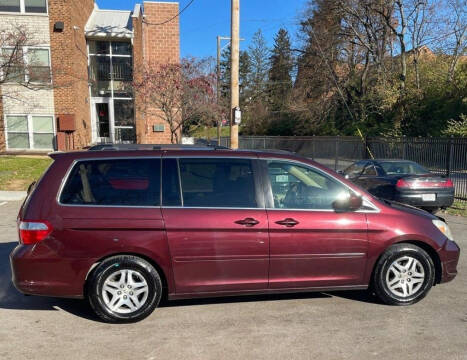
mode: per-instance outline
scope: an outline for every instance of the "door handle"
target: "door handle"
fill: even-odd
[[[251,227],[256,225],[260,222],[253,218],[246,218],[242,220],[239,220],[235,221],[236,224],[243,225],[247,227]]]
[[[286,218],[286,219],[278,221],[276,221],[276,224],[282,225],[288,227],[292,227],[298,224],[299,224],[299,222],[292,218]]]

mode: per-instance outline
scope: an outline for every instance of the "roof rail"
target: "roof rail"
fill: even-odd
[[[156,150],[228,150],[228,147],[219,146],[215,145],[215,146],[209,144],[207,145],[191,145],[169,144],[99,144],[88,147],[88,151],[139,151],[143,150],[147,151]]]

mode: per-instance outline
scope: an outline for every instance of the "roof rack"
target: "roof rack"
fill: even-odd
[[[88,151],[138,151],[144,150],[148,151],[155,150],[229,150],[229,148],[222,146],[208,144],[206,145],[191,145],[169,144],[97,144],[99,145],[94,145],[88,148]]]

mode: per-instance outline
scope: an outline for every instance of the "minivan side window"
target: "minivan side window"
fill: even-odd
[[[160,206],[160,170],[161,164],[160,159],[111,159],[109,160],[92,160],[80,161],[75,164],[60,195],[60,203],[71,205],[119,206]]]
[[[180,186],[179,179],[177,159],[163,159],[162,168],[162,206],[181,206]]]
[[[333,209],[332,205],[334,201],[349,194],[349,189],[342,184],[316,170],[294,163],[279,161],[268,161],[268,173],[271,185],[274,203],[274,208],[283,209],[305,209],[328,210]]]
[[[219,158],[205,158],[201,159],[181,158],[179,161],[183,200],[183,206],[188,207],[253,208],[259,207],[256,200],[254,178],[251,160],[245,159]]]

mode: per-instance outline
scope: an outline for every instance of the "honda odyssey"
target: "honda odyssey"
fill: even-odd
[[[130,322],[145,318],[156,308],[164,295],[167,299],[273,293],[370,289],[387,305],[409,305],[421,300],[434,285],[452,280],[456,276],[459,250],[445,221],[422,210],[378,199],[336,173],[310,160],[287,153],[172,147],[162,147],[146,150],[112,150],[52,153],[53,163],[38,182],[31,189],[18,214],[19,244],[10,255],[13,284],[24,294],[87,299],[98,316],[109,322]]]

